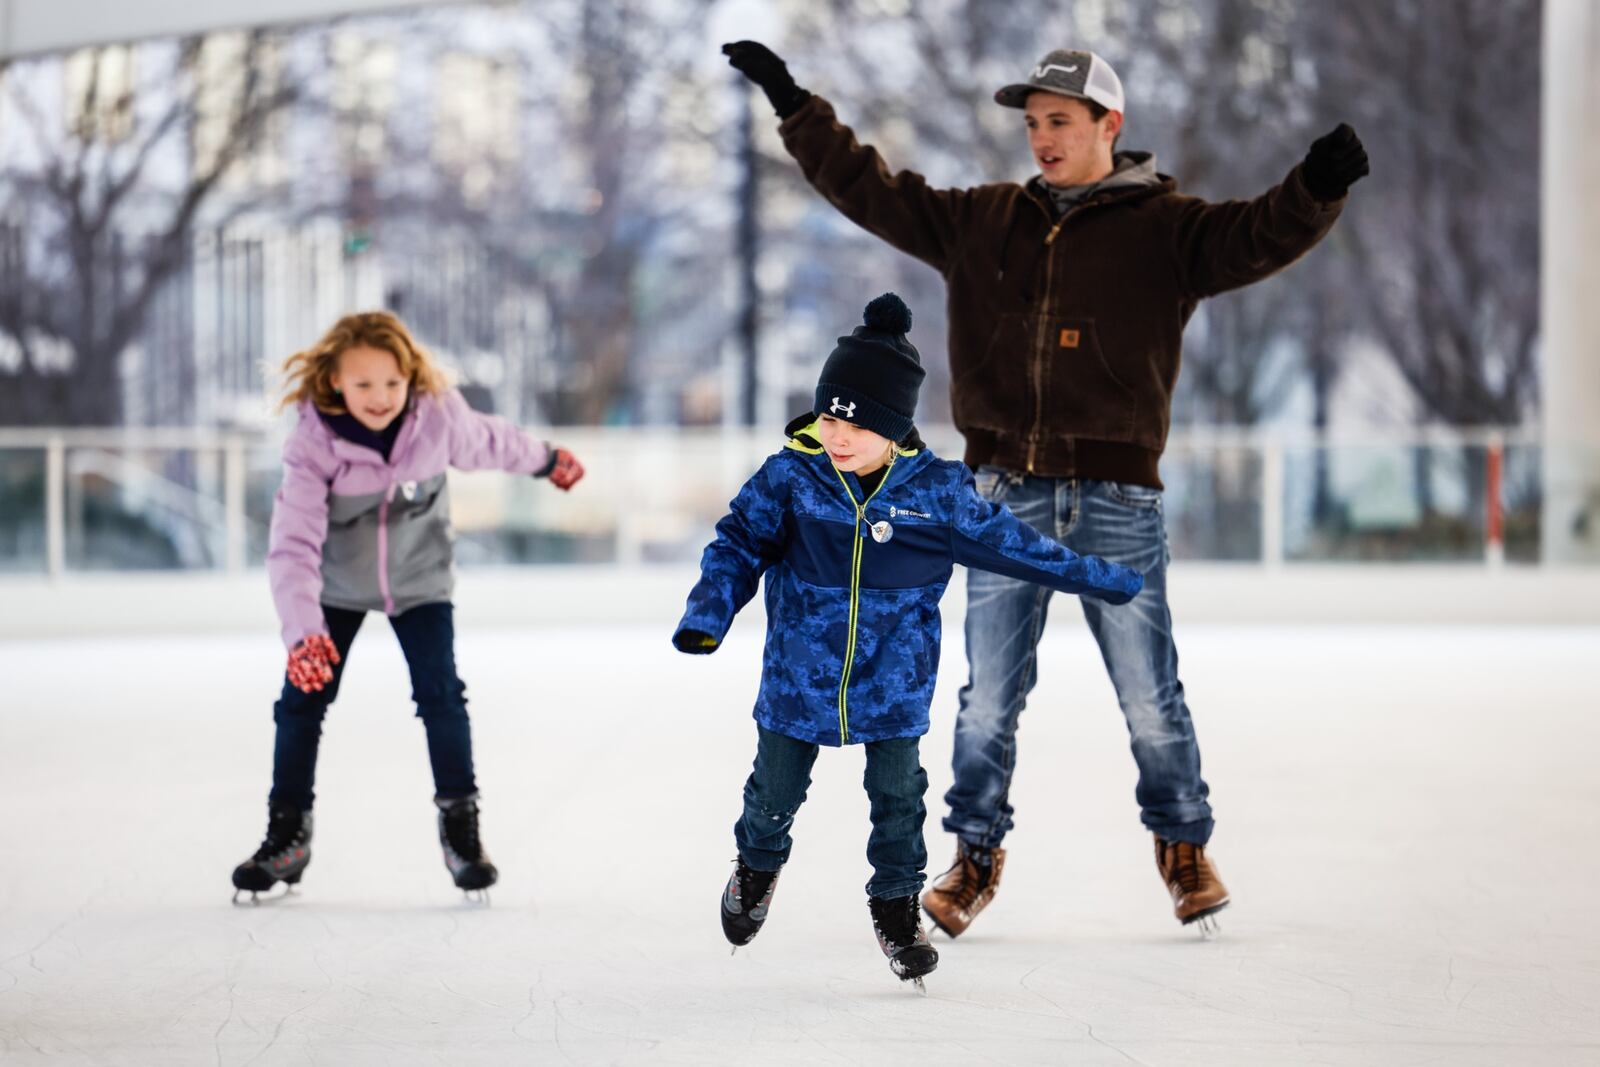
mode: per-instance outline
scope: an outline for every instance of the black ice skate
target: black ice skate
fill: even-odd
[[[889,961],[891,970],[903,981],[912,981],[920,993],[926,996],[926,989],[921,977],[936,969],[939,954],[930,944],[921,922],[920,908],[916,895],[888,899],[870,896],[869,905],[873,923],[880,947]]]
[[[285,802],[277,802],[269,804],[269,824],[264,841],[252,857],[236,867],[231,875],[236,890],[232,901],[237,904],[242,891],[251,893],[251,903],[259,903],[259,894],[270,890],[280,881],[289,887],[297,884],[310,860],[313,820],[311,811],[302,812],[293,805]]]
[[[727,940],[736,949],[751,942],[766,920],[779,872],[755,870],[747,866],[742,859],[736,859],[736,868],[727,883],[721,898],[720,912],[723,931]]]
[[[479,892],[481,901],[488,902],[487,889],[497,882],[498,873],[482,846],[479,834],[477,793],[465,797],[445,799],[437,797],[439,836],[446,865],[456,885],[470,897],[473,892]]]

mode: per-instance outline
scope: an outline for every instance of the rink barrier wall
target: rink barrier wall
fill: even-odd
[[[1298,565],[1290,567],[1176,562],[1168,573],[1175,624],[1307,624],[1600,625],[1600,569],[1579,567],[1424,565]],[[69,575],[56,580],[34,577],[0,577],[0,639],[139,636],[253,631],[272,641],[278,628],[263,571],[237,573],[140,573]],[[462,629],[481,628],[602,626],[659,627],[663,651],[698,571],[687,565],[600,565],[462,568],[456,598]],[[943,602],[945,628],[959,630],[965,603],[965,579],[958,572]],[[756,597],[735,624],[735,632],[759,633],[762,623],[761,597]]]

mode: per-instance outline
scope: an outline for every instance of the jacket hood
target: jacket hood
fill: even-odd
[[[1132,198],[1178,190],[1175,178],[1158,172],[1154,155],[1144,151],[1129,151],[1115,154],[1113,172],[1097,182],[1067,187],[1053,187],[1044,182],[1041,176],[1036,175],[1028,181],[1026,188],[1036,198],[1047,204],[1053,203],[1058,210],[1092,199],[1104,201]]]

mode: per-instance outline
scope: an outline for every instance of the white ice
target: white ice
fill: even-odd
[[[864,900],[866,817],[861,750],[824,750],[767,929],[732,959],[714,916],[755,734],[748,713],[758,669],[760,620],[745,618],[715,657],[676,656],[661,626],[489,629],[462,616],[458,660],[471,697],[487,844],[503,875],[486,909],[451,889],[436,846],[422,728],[410,715],[404,663],[383,620],[369,619],[328,724],[319,773],[315,858],[297,895],[255,908],[230,906],[229,869],[253,850],[263,831],[280,652],[274,634],[6,642],[0,649],[0,1060],[7,1064],[456,1064],[575,1063],[1592,1064],[1600,1061],[1600,851],[1597,847],[1600,629],[1187,626],[1178,639],[1219,821],[1212,852],[1236,899],[1210,943],[1174,923],[1133,803],[1134,772],[1112,691],[1073,605],[1058,601],[1023,728],[1007,872],[995,905],[943,954],[924,1000],[892,977],[873,940]],[[948,863],[952,840],[939,828],[963,652],[953,624],[924,757],[928,773],[930,873]]]

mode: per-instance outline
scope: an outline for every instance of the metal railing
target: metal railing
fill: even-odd
[[[1162,464],[1168,532],[1176,557],[1256,562],[1271,567],[1332,559],[1444,559],[1498,565],[1538,559],[1539,445],[1535,431],[1496,429],[1327,434],[1186,427],[1172,433]],[[279,442],[268,434],[133,428],[108,430],[0,429],[0,572],[44,573],[52,578],[82,570],[173,568],[241,571],[262,561],[278,471]],[[579,491],[561,495],[536,482],[490,473],[452,475],[452,506],[462,559],[480,562],[603,561],[625,563],[693,560],[738,487],[781,440],[776,430],[587,428],[545,432],[582,456],[590,475]],[[962,439],[952,427],[932,427],[924,435],[939,455],[959,457]]]

